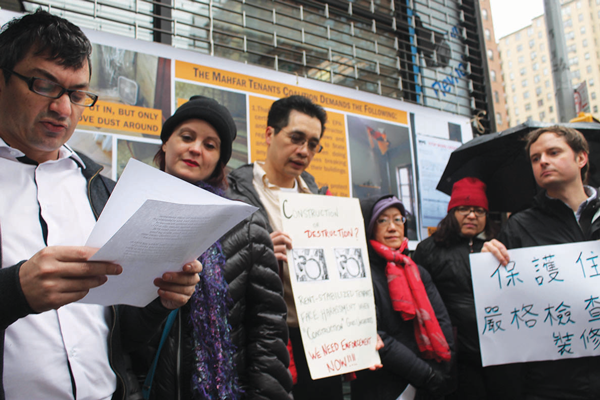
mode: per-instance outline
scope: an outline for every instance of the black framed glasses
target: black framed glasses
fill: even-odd
[[[53,99],[57,99],[67,93],[71,102],[76,105],[87,107],[92,107],[98,99],[98,95],[86,91],[71,89],[67,89],[56,83],[46,79],[34,77],[26,77],[14,71],[5,68],[1,68],[6,72],[13,74],[28,84],[29,90],[39,95]]]
[[[293,133],[288,133],[288,137],[293,144],[299,146],[303,146],[306,142],[308,150],[312,153],[320,153],[324,147],[316,140],[308,140],[304,134],[297,132],[291,132]]]
[[[487,211],[484,209],[480,207],[475,207],[459,206],[455,211],[461,215],[466,216],[470,214],[472,212],[474,213],[476,217],[482,217],[486,215]]]

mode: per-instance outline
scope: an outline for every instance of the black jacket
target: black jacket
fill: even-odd
[[[420,357],[415,337],[413,321],[404,321],[398,312],[394,311],[391,300],[385,271],[386,261],[371,249],[369,244],[369,256],[377,314],[377,330],[385,345],[379,352],[383,368],[376,371],[365,370],[357,372],[357,379],[352,382],[352,400],[395,400],[406,388],[410,384],[418,388],[426,388],[433,369],[440,380],[441,387],[437,390],[446,391],[443,387],[451,382],[450,375],[451,363],[438,363],[432,360],[425,360]],[[441,328],[451,349],[453,349],[453,340],[450,319],[440,296],[427,271],[419,267],[422,281]],[[386,196],[361,201],[361,206],[366,226],[371,218],[373,207],[380,199]]]
[[[231,230],[220,239],[227,262],[223,271],[224,277],[228,284],[231,300],[229,315],[232,342],[236,347],[234,360],[239,377],[244,399],[261,400],[291,400],[292,380],[288,370],[289,356],[287,350],[288,332],[286,322],[286,306],[284,301],[282,284],[279,278],[277,261],[273,252],[271,239],[258,213],[254,213]],[[151,400],[192,399],[191,381],[194,359],[192,349],[192,334],[188,323],[189,303],[181,309],[161,352],[152,387]],[[137,352],[134,359],[136,371],[141,375],[146,375],[154,356],[162,332],[162,328],[155,337],[151,346],[144,352]]]
[[[157,299],[144,308],[140,308],[128,306],[111,306],[113,318],[110,325],[109,342],[109,361],[117,377],[117,389],[112,399],[125,399],[136,395],[131,393],[139,390],[136,383],[127,372],[129,362],[124,352],[137,348],[150,339],[152,334],[167,316],[169,311]],[[24,261],[14,266],[0,269],[0,350],[3,354],[5,329],[17,320],[35,312],[30,307],[20,287],[19,274],[19,269]],[[100,175],[101,167],[83,154],[78,154],[87,167],[82,169],[82,175],[87,179],[88,197],[94,216],[98,218],[104,207],[114,187],[114,182]],[[0,400],[4,400],[4,389],[0,386]],[[0,363],[0,374],[3,369],[3,359]],[[0,246],[0,261],[2,256],[2,251]]]
[[[481,358],[479,344],[479,338],[470,267],[469,254],[480,252],[483,246],[484,240],[476,237],[472,239],[462,238],[459,243],[446,247],[438,244],[434,241],[434,237],[429,237],[419,243],[412,257],[414,261],[429,272],[442,298],[457,334],[457,362],[481,367]]]
[[[533,207],[511,216],[497,238],[509,249],[536,246],[570,243],[600,239],[600,218],[591,223],[591,229],[584,233],[575,217],[572,209],[559,200],[547,198],[545,191],[536,196]],[[521,377],[522,390],[524,394],[535,395],[550,399],[567,399],[588,400],[600,398],[600,357],[587,357],[582,358],[514,364],[514,377]],[[583,210],[581,221],[589,222],[600,207],[600,199],[596,199]]]

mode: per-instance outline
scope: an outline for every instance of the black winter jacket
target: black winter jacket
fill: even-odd
[[[456,328],[457,334],[457,362],[469,364],[476,367],[482,367],[479,343],[479,339],[470,267],[469,254],[480,252],[483,246],[484,240],[476,237],[472,239],[464,238],[457,244],[447,247],[442,246],[436,243],[432,236],[419,243],[412,257],[415,262],[429,272],[442,298],[452,322],[452,326]]]
[[[391,300],[385,270],[387,262],[373,250],[369,244],[369,257],[377,314],[377,330],[384,343],[384,347],[379,352],[383,368],[376,371],[364,370],[356,373],[357,379],[352,382],[352,400],[395,400],[406,388],[410,384],[417,388],[425,388],[431,375],[432,369],[443,380],[442,387],[451,382],[450,375],[451,363],[438,363],[432,360],[425,360],[420,357],[415,337],[413,321],[404,321],[401,317],[399,312],[394,311]],[[454,346],[450,319],[440,296],[428,272],[419,266],[422,281],[434,311],[451,350]],[[362,200],[361,205],[366,226],[369,223],[374,205],[386,195],[378,198]]]
[[[236,347],[234,360],[243,392],[242,398],[250,400],[291,400],[292,379],[288,371],[289,357],[287,350],[288,332],[286,322],[286,306],[282,296],[283,288],[279,278],[277,261],[273,252],[271,239],[258,214],[254,213],[231,230],[220,239],[227,262],[223,271],[224,277],[228,284],[231,300],[229,315],[232,342]],[[155,400],[192,399],[191,381],[194,365],[192,332],[188,322],[190,308],[189,303],[181,309],[161,352],[154,379],[150,398]],[[152,345],[144,352],[138,352],[135,356],[136,371],[141,375],[146,374],[154,357],[162,329],[156,335]]]
[[[509,249],[536,246],[570,243],[600,239],[600,218],[594,220],[588,233],[583,232],[571,208],[561,201],[547,197],[545,190],[536,196],[533,207],[511,216],[497,238]],[[600,399],[600,357],[586,357],[582,358],[514,364],[514,373],[515,379],[521,378],[522,392],[527,395],[534,395],[549,399],[564,399],[583,400]],[[583,212],[581,219],[589,222],[600,207],[600,199],[595,199]]]
[[[117,377],[117,388],[112,399],[122,399],[137,398],[139,388],[136,383],[127,372],[130,363],[124,353],[139,347],[149,340],[152,334],[167,316],[169,311],[157,299],[144,308],[140,308],[128,306],[115,306],[111,307],[113,317],[109,335],[109,361]],[[24,261],[14,266],[0,269],[0,350],[3,354],[5,329],[17,320],[35,312],[30,308],[20,286],[19,275],[19,269]],[[77,153],[84,162],[87,168],[82,168],[82,174],[88,182],[88,198],[96,220],[102,211],[114,187],[114,182],[100,175],[102,167],[84,155]],[[4,400],[3,385],[0,389],[0,400]],[[3,359],[0,359],[0,375],[3,369]],[[2,250],[0,245],[0,261],[2,256]]]

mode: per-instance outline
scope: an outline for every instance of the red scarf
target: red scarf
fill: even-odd
[[[435,359],[437,362],[450,361],[451,356],[449,347],[434,312],[421,279],[418,267],[410,258],[402,253],[408,247],[408,241],[406,237],[398,250],[394,250],[373,239],[369,242],[376,253],[385,259],[387,263],[385,272],[387,277],[390,296],[394,310],[399,312],[404,320],[414,320],[414,328],[416,341],[424,359]]]

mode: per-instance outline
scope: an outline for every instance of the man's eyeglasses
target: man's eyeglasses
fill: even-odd
[[[316,140],[308,140],[304,134],[296,132],[292,132],[287,134],[293,144],[299,146],[303,146],[306,142],[308,150],[312,153],[320,153],[324,147]]]
[[[380,218],[379,217],[376,221],[378,225],[383,226],[389,226],[392,222],[397,226],[403,225],[406,221],[406,217],[402,216],[399,217],[391,218],[384,217]]]
[[[71,102],[76,105],[87,107],[90,107],[94,105],[98,99],[98,95],[93,93],[79,90],[67,89],[56,83],[42,78],[32,77],[26,77],[14,71],[5,68],[1,68],[8,73],[13,74],[27,83],[30,91],[48,98],[57,99],[67,93]]]
[[[459,206],[461,207],[457,207],[456,212],[460,214],[461,215],[466,216],[470,214],[472,212],[474,213],[476,217],[482,217],[486,215],[487,211],[484,209],[480,207],[475,207]]]

